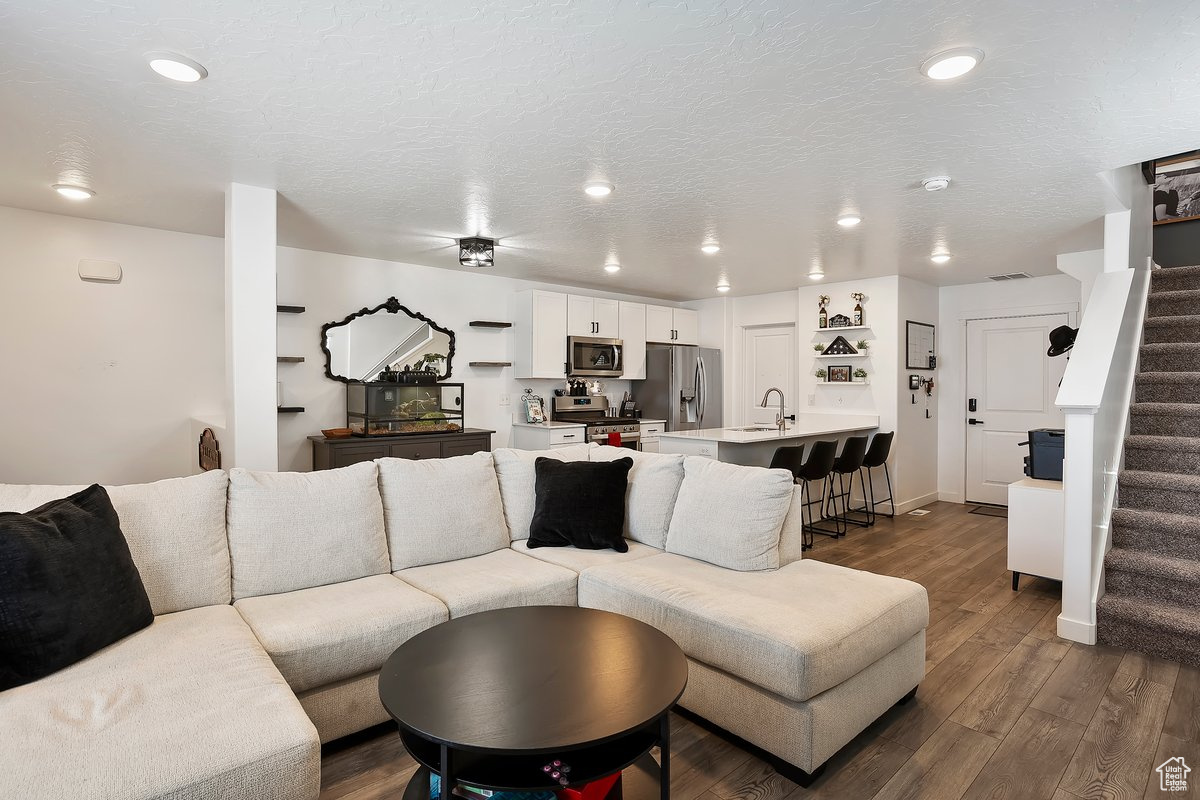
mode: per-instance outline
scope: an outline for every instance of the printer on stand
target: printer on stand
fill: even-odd
[[[1029,454],[1024,457],[1024,474],[1033,479],[1062,481],[1065,437],[1065,430],[1045,428],[1028,431],[1028,441],[1019,443],[1019,446],[1029,445]]]

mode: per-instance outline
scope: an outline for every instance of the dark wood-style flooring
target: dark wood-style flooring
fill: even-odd
[[[672,800],[900,800],[1001,800],[1122,800],[1140,798],[1200,798],[1200,670],[1115,648],[1082,646],[1056,637],[1060,587],[1052,581],[1023,578],[1020,592],[1011,591],[1005,551],[1006,519],[969,514],[966,506],[936,502],[927,516],[881,520],[872,530],[855,529],[842,541],[821,537],[807,557],[921,582],[929,590],[931,615],[927,641],[927,674],[914,702],[894,708],[837,754],[812,788],[799,788],[761,761],[681,717],[673,718]],[[321,800],[400,797],[415,768],[392,729],[383,726],[325,748]],[[1161,793],[1155,767],[1173,756],[1183,756],[1193,769],[1190,793]]]

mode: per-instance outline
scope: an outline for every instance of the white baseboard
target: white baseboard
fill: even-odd
[[[1096,624],[1070,619],[1060,614],[1057,620],[1057,634],[1062,638],[1089,645],[1095,645],[1097,640]]]
[[[908,500],[896,503],[896,515],[905,514],[912,510],[916,509],[934,502],[940,499],[938,492],[933,492],[922,496]]]
[[[961,494],[957,492],[951,492],[939,491],[936,498],[940,501],[961,504],[964,502]]]

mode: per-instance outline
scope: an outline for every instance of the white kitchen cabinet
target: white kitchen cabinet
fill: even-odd
[[[510,438],[510,446],[515,449],[530,450],[560,449],[586,443],[586,427],[581,424],[565,424],[557,422],[548,425],[514,422],[512,434]]]
[[[687,309],[648,305],[646,309],[646,335],[647,341],[659,343],[697,345],[699,340],[699,329],[698,312]]]
[[[519,379],[534,378],[562,380],[566,371],[566,348],[568,317],[568,296],[560,293],[533,290],[515,294],[513,326],[514,336],[514,377]]]
[[[618,338],[619,322],[619,301],[577,295],[567,295],[567,331],[570,336],[587,336],[603,338]]]
[[[620,302],[618,331],[624,347],[624,356],[623,379],[642,380],[646,378],[646,306],[640,303]]]

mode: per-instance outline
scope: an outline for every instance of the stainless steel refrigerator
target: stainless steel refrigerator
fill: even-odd
[[[713,349],[681,345],[649,345],[647,349],[647,376],[645,380],[632,382],[632,392],[643,419],[666,419],[666,430],[673,431],[722,427],[722,380],[721,351]]]

